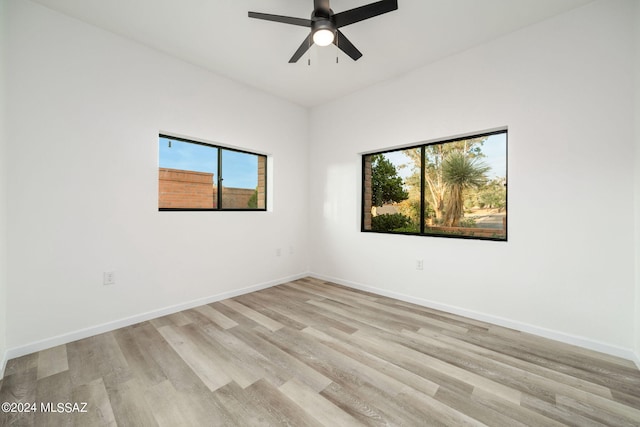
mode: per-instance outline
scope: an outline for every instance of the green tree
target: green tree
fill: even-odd
[[[453,227],[459,227],[462,218],[464,214],[464,191],[469,188],[477,188],[485,184],[487,179],[486,174],[491,168],[481,161],[476,157],[471,157],[463,152],[455,151],[449,154],[442,164],[442,177],[447,186],[448,194],[446,213],[444,221],[446,226]]]
[[[443,164],[450,154],[456,152],[462,153],[471,158],[484,157],[482,150],[482,146],[488,137],[480,137],[444,143],[428,145],[425,148],[425,180],[426,186],[425,190],[426,198],[430,201],[429,205],[433,212],[437,222],[442,221],[445,215],[445,204],[447,193],[447,184],[443,177]],[[420,148],[405,150],[405,153],[412,159],[416,166],[417,170],[420,170],[421,158]],[[418,172],[415,182],[419,184],[420,180]]]
[[[257,208],[257,204],[258,190],[256,189],[252,194],[248,201],[248,208],[255,209]]]
[[[403,187],[403,180],[397,173],[395,166],[381,154],[372,155],[372,206],[381,206],[388,203],[400,202],[408,198],[408,194]]]
[[[505,178],[495,178],[488,183],[479,190],[478,195],[479,203],[481,207],[494,208],[498,208],[501,212],[506,206],[506,195]]]
[[[403,180],[408,193],[408,198],[397,205],[398,211],[411,219],[412,224],[419,228],[420,220],[420,179],[419,168],[416,172],[414,165],[413,169],[413,173]]]

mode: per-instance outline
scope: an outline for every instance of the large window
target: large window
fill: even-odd
[[[164,135],[159,135],[159,210],[266,210],[266,156],[262,155]]]
[[[362,231],[401,234],[467,238],[507,241],[507,130],[501,130],[461,138],[422,144],[406,148],[373,153],[362,156],[363,189],[362,206]]]

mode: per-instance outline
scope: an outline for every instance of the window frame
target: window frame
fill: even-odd
[[[360,231],[364,233],[370,233],[390,235],[431,237],[437,237],[491,241],[508,242],[508,150],[509,140],[507,127],[492,129],[491,130],[434,140],[417,144],[396,147],[377,151],[365,152],[361,154],[361,214]],[[504,209],[506,213],[504,221],[504,238],[458,234],[432,233],[425,231],[425,206],[426,184],[425,174],[426,162],[426,147],[466,140],[474,138],[487,137],[504,133],[505,139],[505,205]],[[382,231],[365,228],[365,216],[366,202],[365,198],[366,190],[366,158],[371,156],[407,150],[419,148],[421,152],[420,179],[420,209],[419,213],[420,231],[416,232],[406,232]]]
[[[162,212],[173,211],[199,211],[214,212],[218,211],[223,212],[264,212],[268,211],[268,207],[267,203],[268,199],[267,195],[268,187],[267,183],[268,177],[268,155],[257,153],[242,149],[229,147],[217,144],[206,142],[160,133],[158,136],[158,143],[161,138],[204,146],[217,149],[217,167],[218,175],[214,180],[216,186],[217,198],[216,208],[162,208],[158,206],[158,211]],[[253,155],[263,159],[264,163],[264,208],[224,208],[222,201],[223,183],[224,179],[223,172],[224,172],[222,159],[224,150],[239,153]],[[160,169],[159,158],[158,159],[158,170]],[[260,175],[258,175],[258,182],[260,182]],[[157,181],[159,186],[159,175]]]

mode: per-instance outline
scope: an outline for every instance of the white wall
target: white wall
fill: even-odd
[[[601,1],[311,111],[311,130],[305,110],[25,1],[8,0],[9,23],[6,139],[0,138],[0,174],[0,273],[9,265],[8,276],[0,275],[0,355],[9,347],[11,357],[41,347],[197,300],[235,293],[305,273],[311,258],[311,270],[317,275],[485,318],[622,354],[635,346],[640,355],[640,333],[634,334],[634,291],[636,332],[640,331],[640,274],[634,272],[634,248],[640,248],[640,224],[636,213],[636,237],[626,231],[633,227],[633,101],[632,1]],[[359,152],[509,125],[509,243],[365,234],[359,232],[360,181]],[[272,154],[273,164],[272,213],[157,213],[157,135],[161,130]],[[102,271],[115,270],[117,285],[102,287]],[[640,212],[640,173],[636,172],[636,212]],[[416,258],[425,258],[425,271],[414,271]],[[9,254],[2,256],[7,247],[2,235],[8,231]],[[275,247],[283,248],[283,257],[275,257]],[[639,148],[634,167],[640,171]]]
[[[139,319],[143,314],[201,299],[240,292],[248,287],[267,285],[307,272],[307,172],[308,112],[304,109],[210,73],[27,1],[10,0],[8,103],[8,177],[9,271],[7,344],[12,356],[112,326],[125,318]],[[171,132],[272,155],[272,212],[157,212],[158,132]],[[103,271],[116,271],[116,286],[102,287]],[[276,247],[283,247],[282,256],[276,258]]]
[[[4,49],[6,37],[6,19],[5,8],[6,4],[5,0],[0,0],[0,378],[2,378],[5,364],[6,342],[6,314],[7,306],[6,301],[7,279],[7,209],[6,184],[7,180],[6,169],[6,152],[5,148],[6,144],[4,119],[5,115],[5,70],[6,66],[4,54]]]
[[[311,111],[310,176],[310,225],[311,271],[319,276],[467,314],[630,357],[634,346],[634,272],[633,201],[633,72],[632,1],[599,1],[329,104]],[[360,233],[360,158],[358,153],[500,127],[509,127],[509,242],[496,242]],[[415,259],[424,259],[424,271],[415,270]]]

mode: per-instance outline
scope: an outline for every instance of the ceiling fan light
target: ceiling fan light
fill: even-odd
[[[313,40],[316,45],[321,46],[327,46],[333,43],[335,35],[333,31],[325,28],[321,28],[314,32],[313,36]]]

